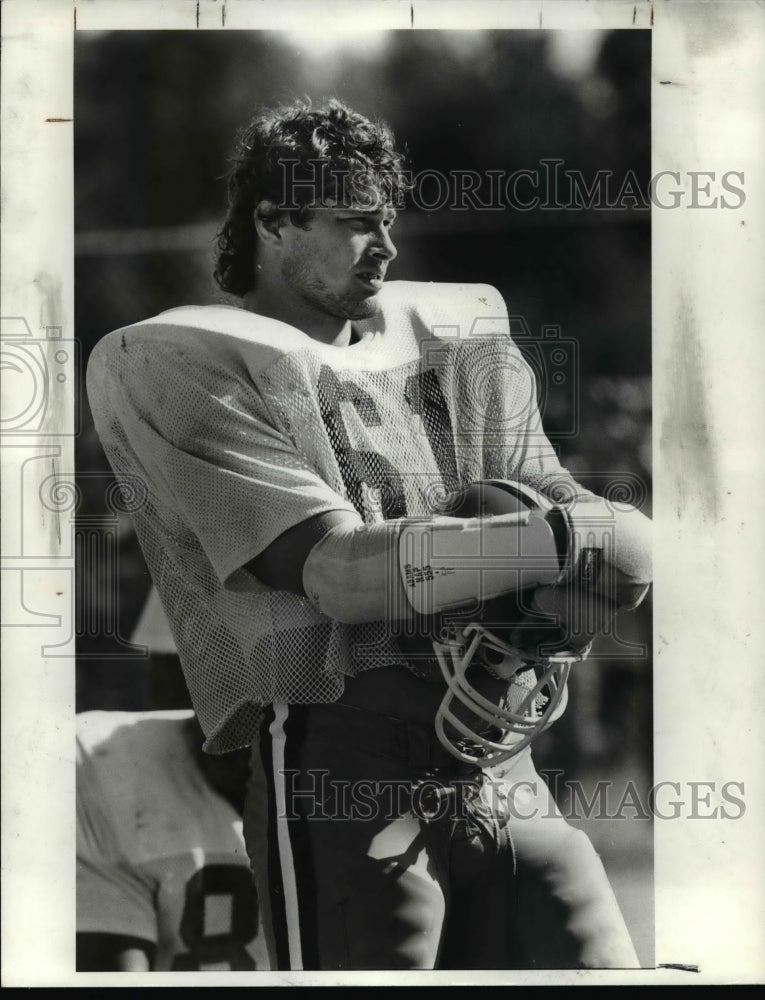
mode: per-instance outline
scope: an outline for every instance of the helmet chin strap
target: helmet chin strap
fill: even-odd
[[[504,762],[524,749],[562,713],[567,699],[566,683],[572,664],[584,658],[588,651],[557,654],[540,661],[531,660],[496,637],[475,626],[467,626],[459,640],[433,642],[433,649],[448,689],[437,711],[435,725],[437,737],[446,750],[459,761],[485,768]],[[466,673],[482,643],[513,658],[518,664],[510,677],[501,678],[511,684],[514,676],[537,665],[542,667],[542,674],[526,692],[514,710],[505,709],[486,698],[467,681]],[[453,710],[454,702],[463,706],[473,715],[503,732],[499,742],[489,739],[469,727]],[[548,697],[548,704],[539,714],[535,702],[541,693]],[[451,736],[446,732],[446,723],[465,739]]]

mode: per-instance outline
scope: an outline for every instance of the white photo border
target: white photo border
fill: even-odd
[[[654,513],[657,530],[654,595],[654,782],[742,782],[745,813],[736,820],[685,818],[655,823],[656,969],[615,972],[256,973],[258,984],[664,984],[762,982],[765,965],[761,943],[765,899],[762,744],[759,721],[765,714],[761,662],[764,645],[758,553],[765,552],[762,522],[755,514],[762,487],[760,430],[765,424],[765,205],[765,8],[755,0],[727,4],[692,0],[592,0],[414,0],[336,0],[165,0],[137,3],[130,0],[4,0],[2,32],[2,305],[3,329],[27,330],[33,349],[44,352],[63,379],[51,384],[46,417],[38,435],[4,433],[0,443],[3,475],[2,871],[3,986],[176,985],[252,985],[254,974],[78,974],[74,972],[74,658],[44,656],[53,625],[67,633],[74,597],[73,538],[60,528],[66,497],[47,503],[40,497],[51,476],[74,472],[73,444],[74,306],[72,65],[74,29],[327,30],[328,19],[341,30],[507,28],[652,29],[652,172],[741,171],[746,202],[737,211],[652,208]],[[9,413],[28,390],[4,372],[3,395]]]

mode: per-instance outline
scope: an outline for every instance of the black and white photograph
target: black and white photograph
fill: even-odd
[[[762,10],[757,4],[548,4],[401,4],[272,6],[222,2],[131,5],[74,3],[62,67],[67,99],[43,104],[13,52],[4,87],[6,221],[27,240],[17,252],[3,239],[3,468],[3,643],[15,666],[4,670],[4,824],[38,832],[6,853],[11,893],[27,926],[41,906],[59,913],[34,972],[29,941],[11,929],[7,984],[164,985],[749,983],[762,973],[758,812],[756,624],[740,608],[755,578],[745,562],[763,533],[749,522],[758,465],[737,393],[755,387],[763,352],[725,354],[736,334],[755,340],[762,244],[762,152],[752,136],[763,69]],[[49,164],[23,176],[17,96],[52,133]],[[47,825],[61,834],[39,873],[23,860]],[[69,202],[34,208],[33,188],[46,169]],[[5,51],[23,37],[24,17],[14,2]],[[23,687],[17,667],[25,658],[34,681]],[[53,48],[64,26],[40,33]]]

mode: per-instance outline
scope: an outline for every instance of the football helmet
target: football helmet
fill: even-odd
[[[447,689],[436,715],[436,734],[447,751],[462,762],[485,768],[503,762],[525,748],[563,713],[567,699],[567,681],[572,664],[587,657],[593,635],[587,632],[575,633],[566,620],[569,615],[542,611],[534,596],[541,591],[554,592],[560,599],[555,606],[565,610],[569,584],[524,587],[521,570],[518,588],[501,596],[431,616],[419,616],[408,634],[398,638],[411,671],[425,680],[446,682]],[[546,520],[554,537],[563,580],[571,578],[571,538],[564,509],[524,484],[486,479],[447,497],[438,513],[464,518],[526,512]]]

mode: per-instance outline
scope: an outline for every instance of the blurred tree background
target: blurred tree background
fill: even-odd
[[[212,244],[226,205],[223,176],[234,134],[258,105],[335,95],[368,116],[385,118],[406,150],[412,172],[539,170],[543,159],[560,159],[562,171],[580,171],[589,186],[599,170],[612,172],[607,191],[614,198],[631,170],[645,199],[650,173],[650,31],[425,31],[311,35],[274,32],[76,32],[75,37],[75,120],[76,330],[84,358],[103,334],[176,305],[232,302],[212,282]],[[650,369],[651,361],[650,212],[634,197],[617,209],[428,210],[410,204],[398,217],[392,279],[491,283],[500,289],[513,316],[521,317],[534,340],[545,326],[555,326],[578,354],[578,368],[558,387],[548,378],[541,403],[546,428],[565,465],[596,492],[635,484],[650,515]],[[597,644],[596,657],[573,672],[570,710],[540,742],[538,763],[586,782],[623,776],[644,793],[652,779],[651,607],[649,602],[618,627],[633,651],[608,638]],[[101,570],[80,566],[77,708],[151,708],[157,704],[148,660],[131,656],[127,643],[150,584],[127,514],[114,514],[112,546],[119,594],[116,618],[106,606],[115,600]],[[614,853],[635,874],[622,886],[622,905],[643,916],[638,945],[643,961],[651,962],[650,823],[614,821],[587,827],[602,854]],[[81,527],[111,511],[105,501],[109,470],[96,438],[83,392],[83,430],[77,441]],[[531,343],[528,358],[540,369],[540,355]]]

